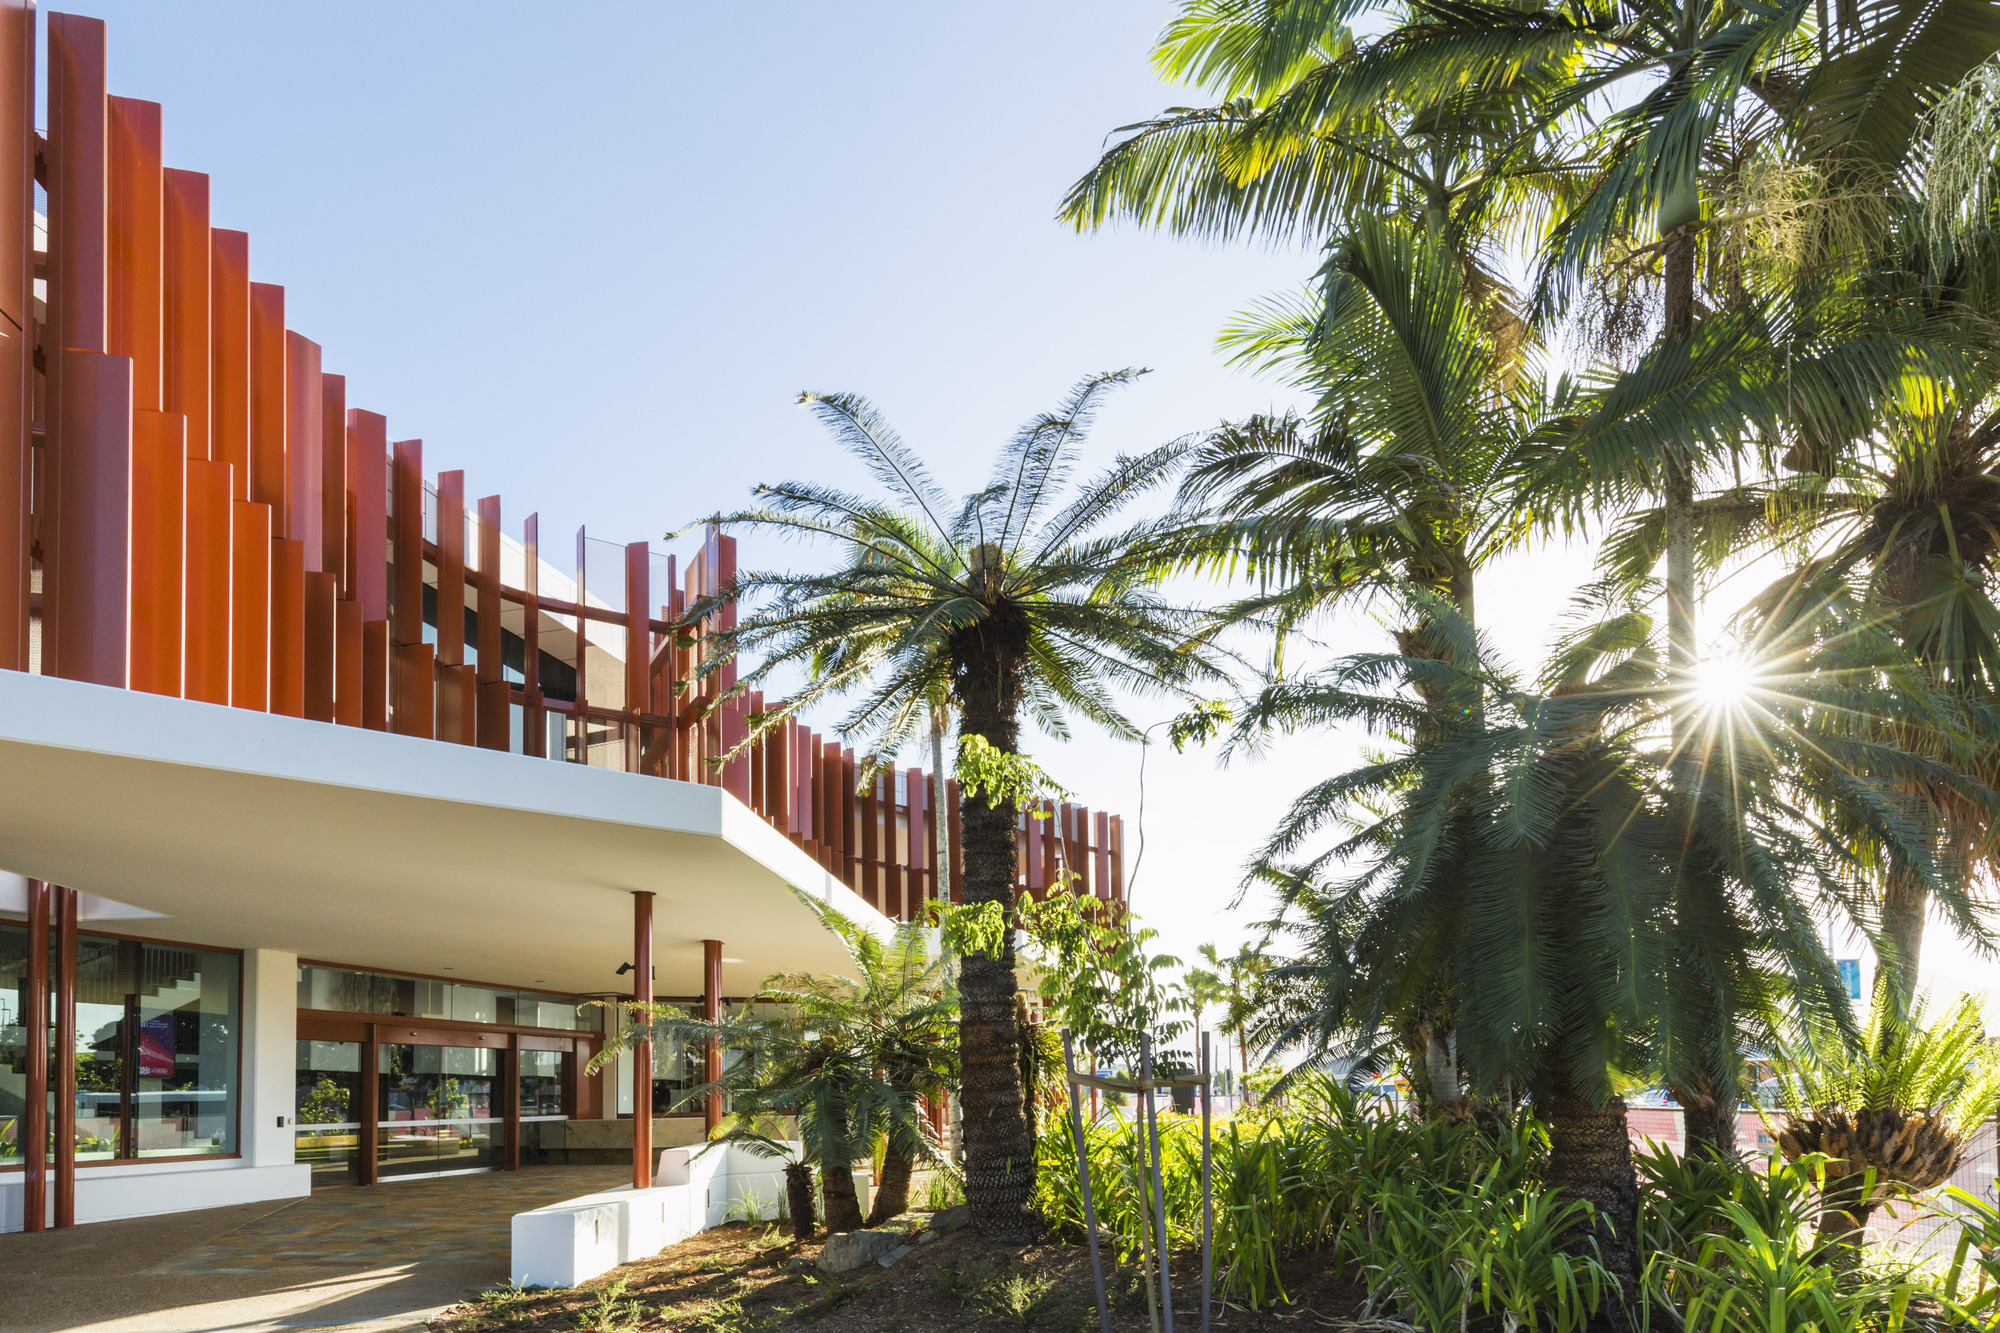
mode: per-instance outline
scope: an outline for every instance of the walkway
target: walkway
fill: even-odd
[[[264,1333],[309,1329],[327,1333],[388,1333],[423,1329],[423,1320],[474,1290],[506,1281],[513,1213],[619,1184],[627,1177],[623,1167],[546,1167],[527,1170],[325,1191],[288,1204],[261,1204],[95,1224],[60,1232],[0,1235],[0,1328],[7,1333]]]

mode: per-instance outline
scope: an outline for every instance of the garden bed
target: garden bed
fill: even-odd
[[[964,1229],[917,1248],[886,1270],[874,1264],[833,1278],[815,1271],[819,1244],[798,1245],[769,1224],[731,1224],[701,1234],[573,1290],[542,1293],[490,1293],[449,1311],[431,1324],[436,1333],[565,1330],[670,1330],[674,1333],[743,1333],[778,1329],[920,1333],[1013,1329],[1082,1333],[1097,1327],[1087,1248],[1049,1242],[1024,1248],[989,1244]],[[1353,1314],[1361,1293],[1306,1255],[1284,1274],[1294,1302],[1281,1317],[1231,1310],[1225,1322],[1229,1330],[1296,1329],[1304,1313],[1329,1319]],[[1122,1333],[1148,1328],[1146,1298],[1133,1270],[1125,1269],[1114,1284],[1113,1326]],[[1191,1252],[1175,1259],[1177,1327],[1198,1330],[1199,1254]],[[805,1272],[786,1271],[803,1256]]]

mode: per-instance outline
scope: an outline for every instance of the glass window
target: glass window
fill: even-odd
[[[524,1050],[519,1052],[520,1072],[520,1112],[522,1116],[562,1116],[567,1114],[564,1092],[563,1067],[564,1054],[554,1051]]]
[[[381,1118],[378,1131],[378,1178],[490,1168],[493,1164],[495,1129],[501,1111],[495,1094],[502,1053],[492,1049],[385,1044],[378,1049]]]
[[[600,1013],[579,997],[491,988],[471,983],[439,981],[307,964],[298,968],[298,1006],[305,1010],[374,1014],[410,1018],[432,1018],[578,1031],[601,1031]]]
[[[295,1160],[311,1166],[313,1186],[358,1182],[361,1093],[361,1043],[355,1042],[297,1041]]]
[[[24,926],[0,922],[0,1165],[19,1165],[23,1159],[21,1142],[26,1104],[28,1057],[25,1022],[27,990],[28,932]]]

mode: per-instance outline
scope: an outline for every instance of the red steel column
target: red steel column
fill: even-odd
[[[28,880],[28,956],[24,1022],[27,1057],[24,1119],[22,1136],[24,1183],[24,1229],[36,1233],[46,1228],[47,1210],[49,1073],[51,1066],[48,1004],[50,992],[49,951],[51,886],[42,880]]]
[[[650,1189],[653,1177],[652,1146],[652,1083],[653,1061],[652,1043],[649,1035],[640,1039],[633,1051],[633,1188]],[[650,1005],[653,997],[653,892],[634,891],[634,1001],[636,1005]],[[650,1030],[649,1020],[642,1011],[636,1018]]]
[[[76,1135],[77,959],[78,895],[73,888],[54,888],[57,923],[56,985],[54,1223],[59,1229],[75,1226]],[[121,1153],[130,1154],[132,1145],[120,1144]]]
[[[31,0],[0,0],[0,195],[0,669],[25,670],[29,667],[28,645],[30,568],[31,427],[33,388],[33,300],[32,269],[35,138],[35,14]]]
[[[713,939],[703,941],[704,967],[703,1014],[705,1020],[712,1023],[720,1021],[722,942]],[[712,1037],[707,1044],[705,1055],[705,1077],[710,1084],[719,1081],[722,1075],[722,1054],[719,1042]],[[712,1135],[720,1125],[723,1114],[722,1096],[712,1091],[705,1101],[705,1122],[707,1133]]]
[[[122,688],[128,685],[128,626],[130,545],[129,518],[132,478],[132,361],[92,351],[64,350],[58,357],[61,364],[63,438],[59,456],[58,523],[63,533],[62,566],[53,601],[56,613],[55,675]]]
[[[105,24],[99,19],[51,13],[48,22],[48,148],[46,158],[49,211],[48,325],[45,334],[45,396],[47,437],[43,474],[47,489],[37,518],[44,565],[43,671],[90,678],[97,665],[84,660],[73,671],[61,662],[68,635],[60,622],[70,599],[60,591],[67,574],[64,488],[73,423],[66,416],[71,403],[90,404],[92,384],[73,392],[65,385],[72,349],[79,353],[106,352],[108,106],[106,97]],[[103,370],[80,360],[85,375],[102,378]],[[88,437],[96,424],[85,420],[74,424]],[[86,586],[77,602],[95,600]],[[129,374],[127,370],[126,417],[129,424]],[[85,643],[93,638],[88,626],[82,632]]]

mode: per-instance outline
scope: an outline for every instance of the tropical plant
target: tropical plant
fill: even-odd
[[[663,1044],[716,1042],[747,1057],[725,1065],[721,1079],[682,1092],[675,1109],[703,1103],[712,1091],[729,1095],[732,1110],[718,1141],[742,1144],[758,1154],[785,1160],[794,1226],[810,1226],[812,1208],[798,1206],[796,1164],[818,1167],[827,1226],[838,1232],[863,1226],[850,1172],[855,1161],[869,1161],[878,1135],[885,1140],[883,1171],[867,1224],[873,1225],[907,1209],[911,1173],[920,1161],[935,1171],[952,1172],[930,1126],[925,1104],[942,1100],[955,1087],[959,1053],[951,1040],[958,1001],[947,981],[947,964],[919,923],[898,923],[884,938],[827,905],[797,894],[846,949],[852,975],[779,974],[767,979],[758,993],[764,1003],[748,1014],[710,1022],[690,1017],[676,1005],[620,1003],[635,1016],[591,1063],[593,1069],[645,1038]],[[798,1158],[769,1129],[780,1116],[794,1119],[803,1151]]]
[[[957,710],[961,754],[974,739],[1005,756],[1019,753],[1023,720],[1066,736],[1068,715],[1081,715],[1119,736],[1138,736],[1110,691],[1179,689],[1216,677],[1215,669],[1188,646],[1195,616],[1148,591],[1149,549],[1161,526],[1157,521],[1107,528],[1118,512],[1165,476],[1183,451],[1178,444],[1119,459],[1104,473],[1072,489],[1081,445],[1103,394],[1139,373],[1122,370],[1082,380],[1056,411],[1036,417],[1001,449],[989,484],[959,501],[951,501],[870,403],[852,395],[803,395],[830,433],[890,492],[882,501],[803,481],[759,487],[760,506],[723,517],[723,525],[829,539],[844,548],[846,560],[825,572],[748,571],[720,593],[749,608],[713,644],[719,661],[757,652],[763,661],[740,681],[751,690],[773,675],[803,667],[809,679],[783,702],[752,722],[753,737],[793,712],[856,688],[867,692],[842,721],[842,731],[869,737],[879,757],[914,739],[931,701],[947,693]],[[962,1123],[968,1200],[976,1226],[990,1235],[1030,1233],[1034,1162],[1020,1084],[1013,933],[1003,931],[995,954],[969,954],[961,962]],[[962,793],[963,902],[1014,912],[1017,804],[1001,792]]]
[[[1775,1061],[1782,1114],[1776,1140],[1787,1159],[1825,1158],[1818,1245],[1826,1255],[1851,1266],[1868,1218],[1881,1206],[1943,1185],[1959,1165],[1970,1135],[2000,1109],[2000,1065],[1986,1039],[1982,1006],[1970,997],[1961,998],[1934,1022],[1927,1022],[1921,999],[1904,1015],[1888,995],[1878,993],[1866,1032],[1858,1042],[1808,1023]]]

